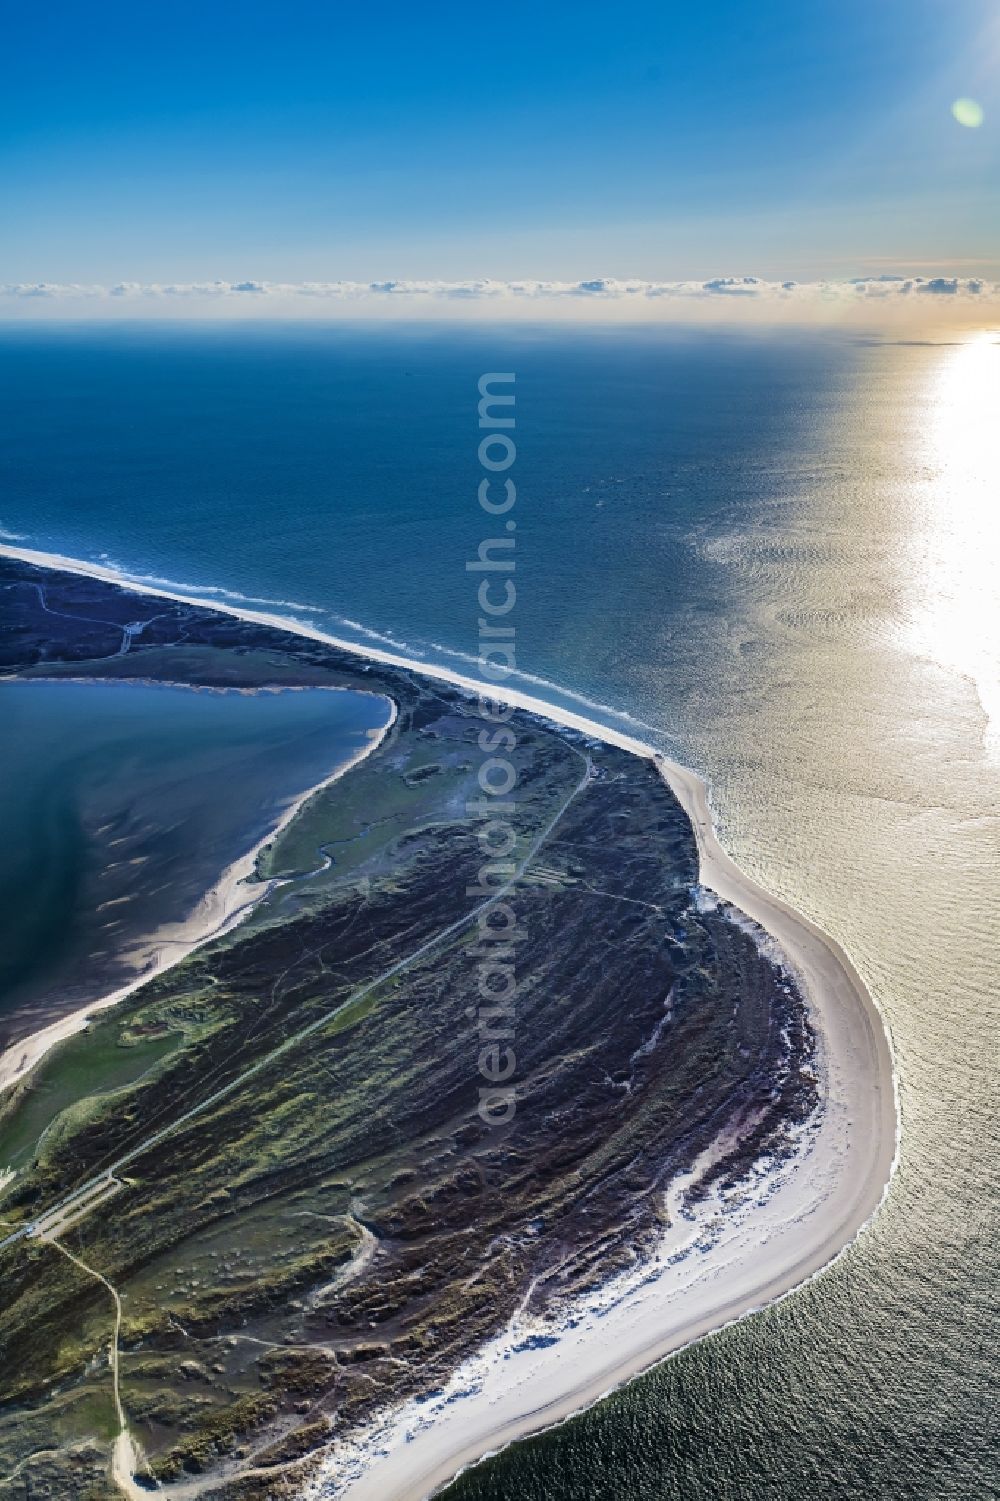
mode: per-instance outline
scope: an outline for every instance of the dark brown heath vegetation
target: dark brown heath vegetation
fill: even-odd
[[[732,1141],[714,1176],[733,1179],[763,1153],[779,1151],[816,1102],[812,1034],[795,984],[759,950],[749,925],[694,901],[698,862],[688,820],[650,762],[518,712],[510,722],[517,736],[516,864],[553,824],[514,884],[516,993],[511,1019],[516,1111],[504,1125],[480,1117],[479,933],[473,889],[484,856],[465,805],[478,795],[477,705],[455,691],[276,630],[4,562],[7,669],[128,674],[202,683],[338,683],[390,693],[401,711],[391,734],[357,769],[307,805],[262,860],[262,873],[284,877],[245,924],[144,987],[100,1021],[127,1041],[169,1032],[180,1039],[138,1082],[103,1096],[95,1078],[42,1141],[0,1206],[8,1226],[33,1218],[74,1187],[116,1162],[124,1188],[65,1234],[65,1244],[114,1283],[122,1298],[121,1385],[130,1425],[161,1481],[211,1473],[210,1496],[282,1495],[285,1474],[389,1401],[434,1387],[524,1302],[542,1315],[647,1254],[665,1224],[667,1185],[724,1131]],[[31,1478],[56,1465],[65,1498],[96,1494],[85,1456],[112,1437],[105,1358],[111,1317],[108,1293],[45,1244],[22,1239],[0,1252],[0,1471],[23,1462]],[[150,621],[120,656],[122,619]],[[24,1088],[3,1102],[0,1118],[23,1107]],[[88,1033],[63,1049],[87,1050]]]

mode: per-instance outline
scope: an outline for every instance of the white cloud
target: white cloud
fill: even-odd
[[[392,279],[366,282],[347,280],[284,282],[253,280],[162,283],[119,282],[112,285],[37,282],[0,284],[0,306],[31,303],[91,306],[104,303],[153,309],[171,304],[230,304],[237,313],[239,305],[293,312],[296,303],[317,302],[357,307],[358,311],[398,303],[421,306],[456,303],[563,305],[568,314],[574,302],[616,306],[637,311],[666,302],[691,307],[741,303],[788,317],[860,306],[869,301],[887,307],[912,302],[916,293],[936,297],[949,305],[1000,302],[1000,283],[946,274],[926,277],[881,273],[868,277],[806,281],[767,279],[748,274],[675,281],[598,277],[572,281],[474,278],[459,280]]]
[[[765,285],[759,278],[751,276],[725,277],[715,278],[703,283],[703,291],[713,294],[737,296],[757,296]],[[781,283],[781,290],[790,290],[790,284]],[[773,288],[778,284],[770,284]]]

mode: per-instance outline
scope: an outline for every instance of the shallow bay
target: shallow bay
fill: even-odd
[[[0,871],[0,906],[5,914],[0,952],[0,1042],[6,1043],[108,992],[128,980],[149,939],[165,926],[183,922],[228,865],[263,838],[288,804],[364,748],[369,731],[385,723],[385,702],[369,695],[318,690],[242,693],[128,682],[31,681],[0,683],[0,708],[5,728],[0,747],[0,820],[6,853]]]
[[[474,490],[476,377],[484,370],[518,370],[519,507],[518,652],[534,692],[556,696],[554,684],[607,707],[606,721],[645,736],[710,777],[722,840],[748,871],[823,926],[847,948],[889,1017],[901,1075],[903,1162],[881,1218],[836,1267],[785,1303],[675,1359],[587,1417],[472,1473],[454,1489],[464,1498],[690,1501],[861,1496],[967,1501],[997,1493],[987,1410],[997,1364],[987,1333],[996,1275],[996,1224],[983,1176],[995,1177],[1000,789],[995,723],[996,616],[986,608],[997,564],[995,425],[983,413],[998,381],[996,342],[910,346],[828,338],[351,333],[10,335],[3,352],[5,398],[19,428],[3,459],[3,524],[35,546],[275,602],[344,636],[346,617],[452,666],[475,647],[477,610],[463,565],[482,537]]]

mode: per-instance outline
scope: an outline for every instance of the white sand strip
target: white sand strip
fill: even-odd
[[[567,1419],[674,1352],[783,1297],[831,1264],[875,1214],[886,1192],[898,1152],[898,1107],[890,1043],[880,1015],[847,955],[813,924],[744,875],[722,849],[714,833],[705,783],[693,773],[657,755],[656,763],[693,823],[699,844],[702,884],[742,909],[773,936],[803,986],[819,1045],[823,1103],[789,1159],[768,1164],[724,1200],[716,1195],[692,1212],[684,1197],[698,1173],[673,1185],[670,1227],[654,1261],[614,1280],[570,1310],[557,1326],[515,1319],[503,1335],[464,1365],[431,1402],[408,1401],[350,1444],[333,1446],[321,1475],[304,1493],[312,1501],[422,1501],[480,1458],[520,1438]]]
[[[53,1046],[83,1029],[93,1015],[118,1003],[150,980],[179,963],[196,948],[227,933],[262,900],[279,881],[251,881],[260,851],[273,841],[311,797],[340,778],[380,744],[396,719],[396,703],[386,697],[388,716],[385,726],[374,732],[356,754],[287,805],[276,824],[250,848],[229,865],[184,921],[163,925],[154,935],[131,946],[128,957],[133,959],[140,972],[124,986],[55,1021],[16,1043],[0,1054],[0,1092],[18,1082]]]
[[[525,1331],[516,1325],[458,1375],[435,1403],[408,1404],[360,1444],[333,1448],[326,1478],[312,1487],[308,1494],[388,1501],[422,1501],[469,1464],[522,1436],[559,1422],[678,1349],[784,1296],[831,1263],[869,1221],[883,1200],[898,1154],[898,1103],[890,1042],[882,1017],[846,953],[815,925],[746,876],[724,852],[715,835],[703,779],[644,743],[512,688],[488,688],[453,671],[333,637],[307,624],[149,587],[95,565],[3,545],[0,554],[48,567],[105,579],[146,595],[168,598],[298,634],[365,658],[453,684],[468,693],[494,696],[548,719],[653,760],[691,818],[699,845],[702,884],[742,909],[772,935],[802,982],[820,1045],[825,1107],[795,1153],[727,1204],[710,1203],[689,1221],[683,1217],[683,1184],[676,1185],[677,1222],[651,1268],[612,1284],[580,1310],[580,1323],[563,1330],[556,1345],[523,1349]]]

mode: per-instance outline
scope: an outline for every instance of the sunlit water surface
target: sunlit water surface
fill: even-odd
[[[445,661],[475,649],[476,609],[464,564],[486,531],[476,505],[475,381],[482,369],[518,370],[518,649],[526,670],[650,727],[643,732],[710,776],[724,841],[748,870],[814,917],[848,948],[887,1013],[901,1071],[903,1159],[885,1210],[859,1243],[811,1288],[670,1362],[582,1419],[470,1473],[453,1494],[510,1501],[846,1497],[983,1498],[1000,1493],[989,1402],[998,1366],[991,1321],[997,1272],[995,1075],[997,1061],[1000,643],[997,612],[1000,352],[993,333],[956,346],[675,336],[297,334],[10,338],[1,369],[20,435],[5,449],[3,524],[40,545],[94,558],[104,552],[138,572],[285,601],[342,634],[353,621]]]

